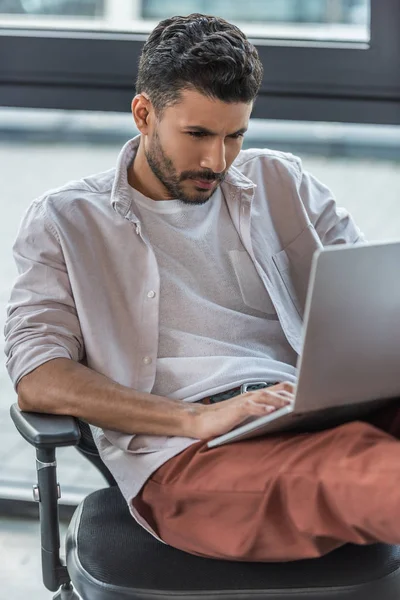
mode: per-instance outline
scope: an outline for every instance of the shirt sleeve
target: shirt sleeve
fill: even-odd
[[[42,201],[33,203],[23,218],[13,249],[18,275],[9,299],[5,329],[5,352],[7,357],[6,366],[15,388],[22,377],[49,360],[62,357],[78,361],[84,357],[84,344],[67,271],[60,242],[55,230],[46,218],[45,208]]]
[[[302,201],[310,219],[324,246],[346,243],[357,243],[366,241],[364,236],[346,209],[337,206],[335,199],[331,191],[316,178],[307,172],[303,171],[299,190]]]

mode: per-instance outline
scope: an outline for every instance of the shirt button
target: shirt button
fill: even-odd
[[[148,365],[152,363],[152,358],[148,356],[147,356],[142,359],[144,364]]]
[[[147,293],[147,297],[150,298],[154,298],[156,294],[155,291],[151,290]]]

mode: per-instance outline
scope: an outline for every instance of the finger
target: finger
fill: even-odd
[[[294,402],[292,401],[295,399],[293,394],[284,390],[279,390],[273,391],[270,389],[268,390],[259,390],[256,392],[250,392],[249,397],[256,402],[265,404],[273,406],[276,408],[280,408]]]
[[[287,403],[290,403],[294,401],[294,394],[285,390],[282,390],[278,391],[273,391],[269,392],[269,396],[271,396],[282,399],[287,401]]]
[[[284,390],[294,394],[295,392],[295,385],[292,383],[285,381],[268,388],[272,391],[278,390]]]
[[[248,398],[245,405],[248,412],[250,408],[251,414],[256,415],[261,415],[275,411],[282,407],[255,401],[254,399]]]

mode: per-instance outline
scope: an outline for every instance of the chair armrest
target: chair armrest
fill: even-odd
[[[36,465],[38,481],[35,498],[39,505],[41,540],[42,572],[44,584],[48,590],[55,591],[61,586],[69,586],[70,580],[67,569],[60,557],[60,543],[58,507],[59,487],[57,483],[56,462],[56,447],[76,445],[80,438],[80,430],[76,419],[68,416],[20,411],[17,402],[11,406],[10,415],[17,429],[24,439],[36,448]]]
[[[10,413],[11,417],[18,431],[25,440],[38,449],[42,449],[77,445],[80,439],[80,432],[79,427],[75,418],[69,416],[30,412],[21,411],[16,402],[11,406]]]

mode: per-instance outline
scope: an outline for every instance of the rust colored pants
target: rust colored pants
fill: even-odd
[[[207,450],[205,442],[195,443],[160,467],[146,483],[134,504],[167,544],[196,555],[242,561],[287,561],[321,556],[346,543],[367,544],[379,541],[400,545],[400,401],[394,406],[381,410],[365,421],[356,421],[314,433],[287,433],[238,442]]]

